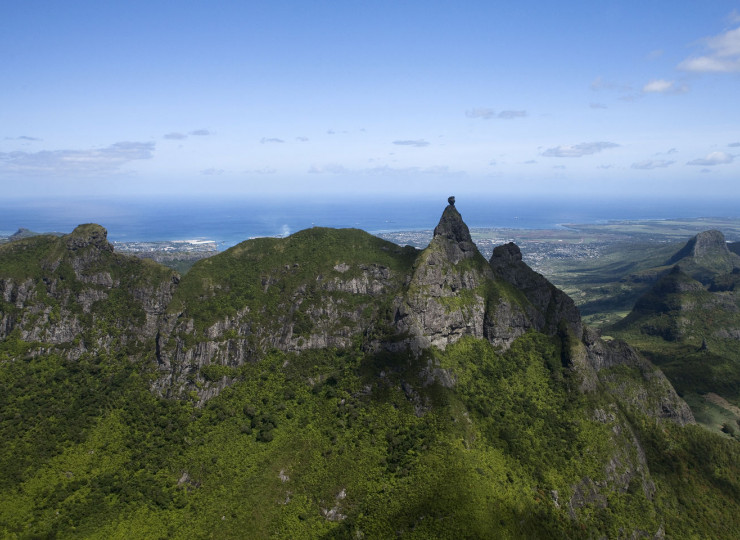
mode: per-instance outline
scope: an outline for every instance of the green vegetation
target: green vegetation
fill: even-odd
[[[300,307],[304,312],[311,305],[319,304],[329,293],[351,307],[367,302],[361,295],[322,290],[316,280],[340,276],[344,280],[362,277],[363,266],[384,267],[391,271],[390,282],[399,287],[417,255],[413,248],[402,248],[361,231],[353,229],[337,229],[315,228],[302,231],[284,239],[260,238],[244,242],[220,254],[197,262],[182,279],[169,310],[173,313],[186,308],[186,315],[194,319],[196,331],[201,332],[214,323],[227,317],[235,317],[240,310],[248,310],[257,323],[267,325],[285,321],[281,318],[291,311],[290,299],[299,289],[306,304]]]
[[[362,532],[367,539],[401,535],[420,538],[498,537],[502,538],[619,536],[624,531],[665,529],[670,536],[732,538],[739,532],[740,454],[737,447],[695,429],[677,428],[633,415],[657,491],[652,501],[645,496],[638,474],[625,491],[615,487],[598,489],[606,506],[573,504],[574,521],[568,503],[586,484],[611,485],[604,466],[614,451],[612,425],[594,421],[593,408],[605,406],[596,395],[588,397],[573,389],[570,371],[561,367],[558,341],[529,333],[502,355],[482,340],[466,339],[431,356],[369,355],[357,350],[269,354],[261,363],[244,365],[234,373],[238,381],[199,410],[186,402],[155,398],[147,388],[149,364],[132,364],[121,357],[88,357],[72,362],[49,356],[6,364],[2,369],[1,436],[0,532],[21,537],[244,537],[311,538],[347,538]],[[428,362],[448,371],[458,383],[454,389],[422,384],[420,373]]]
[[[656,420],[652,410],[673,405],[650,365],[619,364],[604,368],[588,393],[581,390],[584,372],[574,368],[587,346],[569,331],[565,320],[553,337],[530,331],[503,350],[468,335],[442,349],[431,348],[415,354],[398,346],[406,337],[393,330],[393,302],[423,292],[440,275],[441,305],[453,311],[503,298],[513,304],[528,305],[521,290],[486,277],[486,263],[479,255],[459,262],[420,266],[431,253],[402,248],[355,230],[309,229],[285,239],[257,239],[195,264],[176,286],[178,276],[161,265],[115,254],[107,248],[103,228],[84,226],[64,238],[42,237],[15,241],[0,247],[0,321],[4,321],[0,355],[0,536],[12,538],[389,538],[576,538],[649,536],[731,538],[740,536],[740,448],[730,400],[706,393],[706,415],[719,425],[717,434]],[[346,346],[309,348],[296,353],[264,346],[288,325],[298,340],[346,330]],[[234,350],[252,345],[253,336],[267,336],[258,355],[236,362]],[[221,364],[186,360],[197,347],[221,351]],[[163,375],[182,376],[191,395],[163,385]],[[703,331],[681,331],[676,346],[693,346]],[[721,357],[719,341],[712,341],[699,355]],[[678,388],[692,399],[703,399],[688,382]],[[186,358],[183,365],[167,365],[175,348]],[[719,363],[711,377],[734,381]],[[667,310],[688,308],[661,298]],[[640,332],[634,338],[663,339]],[[702,315],[709,330],[711,310]],[[678,276],[681,287],[694,285]]]

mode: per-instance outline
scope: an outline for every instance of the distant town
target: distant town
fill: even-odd
[[[115,251],[123,253],[129,253],[139,255],[158,252],[165,253],[206,253],[210,255],[214,254],[218,252],[218,247],[217,242],[209,240],[178,240],[176,241],[158,241],[136,242],[112,242]]]

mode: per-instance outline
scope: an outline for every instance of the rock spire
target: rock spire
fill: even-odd
[[[445,209],[438,224],[434,230],[434,240],[445,244],[445,249],[452,261],[456,263],[463,259],[469,258],[473,256],[478,252],[477,248],[473,242],[468,228],[454,205],[455,201],[453,196],[448,199],[449,204]]]

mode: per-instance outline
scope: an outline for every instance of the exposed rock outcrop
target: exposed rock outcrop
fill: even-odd
[[[438,239],[438,243],[444,247],[448,259],[455,265],[462,260],[471,258],[479,254],[476,246],[473,242],[468,227],[464,222],[460,214],[455,207],[454,202],[446,207],[438,224],[434,230],[434,239]]]
[[[673,387],[663,373],[626,343],[620,340],[602,341],[593,330],[588,330],[584,334],[588,363],[597,375],[599,381],[606,386],[615,398],[629,407],[654,417],[667,419],[682,425],[696,422],[689,407],[676,393]],[[639,378],[639,385],[634,378],[627,377],[619,370],[613,368],[621,368],[632,369]]]
[[[107,231],[98,224],[79,225],[72,233],[59,237],[45,235],[17,240],[7,246],[7,256],[12,258],[15,251],[35,250],[38,258],[35,265],[29,269],[33,277],[27,278],[0,277],[0,294],[6,305],[0,312],[0,339],[16,330],[24,341],[40,343],[47,347],[59,347],[58,352],[74,359],[86,352],[97,353],[110,352],[117,348],[154,338],[179,279],[175,273],[157,265],[114,253],[112,245],[107,240]]]
[[[533,326],[524,308],[514,300],[515,295],[507,295],[509,289],[497,286],[493,273],[472,241],[468,228],[454,205],[450,204],[445,209],[430,244],[417,259],[406,295],[398,302],[394,321],[399,333],[412,336],[406,343],[415,351],[431,346],[443,348],[465,336],[489,339],[495,345],[506,347],[517,337]]]
[[[548,281],[545,277],[531,269],[522,259],[521,251],[514,242],[496,247],[493,251],[490,261],[490,265],[496,277],[509,283],[522,292],[537,310],[535,318],[535,326],[538,330],[551,335],[556,332],[561,321],[565,323],[576,337],[580,337],[583,331],[583,327],[578,309],[572,299]]]

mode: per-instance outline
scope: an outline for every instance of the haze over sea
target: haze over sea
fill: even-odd
[[[439,196],[389,197],[373,197],[333,199],[328,197],[304,198],[277,197],[231,198],[193,198],[161,197],[157,198],[48,200],[20,199],[0,201],[0,235],[10,235],[22,226],[37,232],[69,232],[80,223],[99,223],[107,229],[109,241],[116,242],[172,240],[212,240],[219,243],[219,249],[225,249],[251,237],[266,236],[284,236],[312,226],[360,228],[369,232],[429,229],[436,225],[447,201]],[[477,198],[459,196],[456,205],[469,227],[540,229],[558,228],[567,223],[598,223],[614,220],[660,219],[709,217],[740,218],[740,200],[669,199],[653,200],[620,199],[592,200],[572,198],[522,198],[485,196]]]

